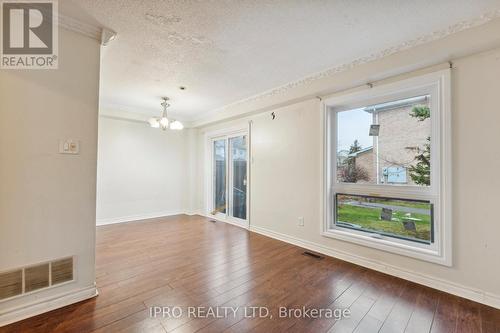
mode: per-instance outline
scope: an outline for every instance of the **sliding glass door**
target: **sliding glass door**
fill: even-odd
[[[247,216],[247,191],[248,169],[248,138],[247,134],[239,133],[215,138],[211,140],[212,152],[212,169],[211,210],[212,214],[232,222],[246,224]]]
[[[214,172],[213,176],[214,178],[214,191],[213,195],[214,201],[214,213],[220,213],[225,214],[226,212],[226,169],[227,160],[226,147],[226,139],[220,139],[213,142],[214,159],[214,164],[213,168]]]
[[[246,220],[247,206],[247,154],[246,135],[230,138],[229,137],[230,158],[230,173],[231,179],[229,188],[230,190],[230,215],[235,218]]]

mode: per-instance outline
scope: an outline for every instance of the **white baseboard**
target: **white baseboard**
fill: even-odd
[[[187,211],[183,213],[189,216],[196,216],[194,215],[204,216],[204,214],[200,213],[200,212],[196,210],[194,211]]]
[[[249,226],[238,223],[227,219],[223,219],[212,215],[210,214],[206,214],[198,213],[195,215],[199,215],[216,221],[230,224],[244,229],[249,229]]]
[[[452,282],[422,274],[412,271],[403,269],[374,260],[341,251],[319,244],[277,232],[264,228],[251,225],[248,230],[313,251],[349,262],[371,269],[407,280],[436,289],[458,296],[490,306],[500,309],[500,296],[475,289]]]
[[[0,327],[37,315],[47,312],[75,303],[97,296],[98,292],[96,287],[93,285],[88,287],[65,293],[51,297],[45,298],[32,303],[8,310],[7,312],[0,314]]]
[[[157,218],[170,216],[182,214],[186,214],[182,211],[174,211],[176,212],[168,211],[160,212],[124,216],[108,218],[100,218],[96,219],[96,225],[98,226],[111,224],[129,222],[141,220]]]

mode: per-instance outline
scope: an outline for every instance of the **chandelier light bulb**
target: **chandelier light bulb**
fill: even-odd
[[[168,127],[169,123],[169,121],[167,117],[162,117],[159,122],[162,128],[164,128],[164,129]]]
[[[170,127],[171,130],[182,130],[184,127],[182,123],[179,121],[175,120],[171,122]]]
[[[158,128],[160,127],[160,123],[156,117],[155,117],[148,119],[149,125],[153,128]]]

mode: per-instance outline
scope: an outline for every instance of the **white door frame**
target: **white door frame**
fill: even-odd
[[[206,170],[205,174],[206,194],[205,212],[207,216],[214,218],[220,221],[236,225],[241,227],[248,228],[250,223],[249,215],[250,191],[250,136],[249,123],[248,125],[209,132],[205,134],[205,162]],[[238,137],[244,135],[247,139],[247,174],[246,197],[246,220],[238,218],[232,216],[232,198],[230,186],[232,183],[232,166],[229,164],[232,159],[229,142],[230,138]],[[226,214],[217,212],[214,216],[212,212],[214,209],[214,197],[213,193],[214,185],[214,159],[213,142],[221,139],[225,139],[226,155]]]

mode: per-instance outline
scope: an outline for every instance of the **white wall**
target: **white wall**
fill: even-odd
[[[112,118],[101,115],[99,122],[97,205],[97,225],[142,219],[183,213],[190,210],[190,204],[188,194],[191,184],[191,180],[188,176],[189,166],[188,161],[191,136],[191,130],[176,131],[168,130],[164,131],[151,128],[144,122]]]
[[[0,272],[31,264],[68,256],[75,255],[75,282],[0,303],[0,325],[10,316],[36,312],[36,306],[26,309],[27,305],[66,295],[90,295],[94,293],[96,176],[98,104],[100,45],[98,41],[60,28],[59,37],[59,70],[0,70]],[[82,149],[79,155],[62,155],[58,153],[58,140],[69,138],[80,140]],[[15,312],[16,308],[26,311]],[[49,305],[43,305],[46,311]]]
[[[453,267],[446,267],[338,240],[331,239],[320,235],[323,218],[321,206],[322,167],[320,101],[315,98],[280,108],[267,108],[266,112],[227,122],[200,128],[198,140],[199,159],[203,159],[203,134],[207,132],[252,120],[251,153],[253,157],[251,186],[251,229],[347,260],[422,283],[492,305],[500,308],[500,262],[497,257],[500,252],[498,213],[495,208],[500,200],[500,178],[497,174],[500,169],[500,151],[496,145],[500,140],[500,114],[498,110],[498,93],[500,89],[500,49],[455,59],[452,72],[453,116],[452,124],[453,132]],[[468,31],[460,36],[453,36],[454,41],[445,40],[429,44],[354,68],[338,75],[313,84],[317,86],[322,83],[317,91],[324,91],[336,86],[354,86],[359,82],[391,71],[400,72],[415,66],[415,56],[421,56],[420,61],[425,62],[426,56],[441,52],[442,48],[479,39],[485,35],[475,36]],[[204,202],[203,170],[198,170],[197,176],[200,185],[197,205],[202,213],[206,213]],[[305,227],[299,227],[296,222],[299,216],[305,217]],[[271,120],[270,111],[276,112],[277,120]],[[419,74],[415,72],[399,76],[403,78]],[[284,100],[285,92],[276,98]],[[499,37],[500,30],[497,21],[496,30]],[[433,70],[444,66],[436,66]]]

